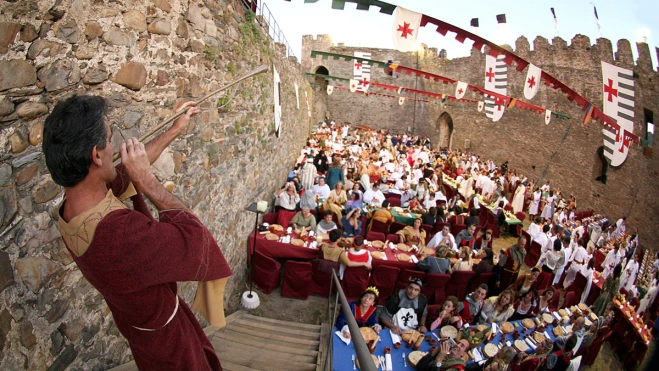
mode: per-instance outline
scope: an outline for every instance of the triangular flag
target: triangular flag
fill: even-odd
[[[331,95],[334,89],[334,86],[330,85],[327,85],[327,94],[330,95]]]
[[[586,108],[586,113],[582,122],[583,125],[585,125],[589,123],[590,122],[593,110],[593,106],[590,102]]]
[[[400,94],[402,92],[403,88],[401,85],[397,90],[397,93]]]
[[[542,70],[533,64],[529,64],[527,75],[525,82],[524,89],[524,94],[525,98],[530,100],[535,96],[539,88],[540,84]]]
[[[421,13],[414,12],[398,6],[396,10],[396,14],[393,26],[393,38],[396,49],[403,52],[414,51],[422,16]]]
[[[399,105],[403,105],[405,100],[405,97],[399,97],[398,103]]]
[[[546,110],[545,117],[545,121],[546,125],[548,125],[550,121],[551,117],[551,110]]]
[[[594,18],[595,16],[597,26],[600,33],[601,35],[601,26],[598,15],[595,5],[594,7]]]
[[[483,101],[479,101],[478,104],[478,112],[481,112],[482,111],[484,107],[484,103]]]
[[[457,82],[455,97],[458,99],[462,99],[467,91],[468,83],[460,81]]]
[[[496,16],[497,21],[499,24],[506,23],[506,18],[505,14],[500,14]]]
[[[516,104],[517,100],[516,98],[511,98],[507,107],[509,109],[513,108]]]
[[[350,92],[354,92],[356,91],[359,84],[359,81],[358,81],[354,79],[350,79],[349,84]]]
[[[558,35],[559,30],[558,21],[556,16],[555,11],[553,7],[550,8],[550,9],[552,13],[555,23],[555,27]]]

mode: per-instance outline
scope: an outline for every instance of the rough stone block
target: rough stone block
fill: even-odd
[[[0,25],[0,54],[5,54],[8,50],[8,46],[14,42],[15,37],[20,30],[21,29],[21,25],[17,23],[12,23],[2,22]]]
[[[102,35],[103,33],[101,26],[98,22],[94,21],[91,21],[86,24],[85,30],[85,34],[87,38],[87,39],[91,40],[96,38]]]
[[[58,267],[55,263],[44,257],[39,256],[37,257],[27,257],[16,260],[15,267],[16,271],[20,277],[22,282],[34,293],[38,293],[40,289],[47,279],[58,271]]]
[[[144,14],[138,10],[133,9],[126,12],[123,16],[124,26],[129,29],[133,29],[138,32],[142,32],[147,30],[146,18]]]
[[[168,1],[164,0],[152,0],[152,2],[154,5],[156,7],[160,9],[165,12],[170,12],[171,8],[171,6]]]
[[[154,34],[167,35],[171,34],[171,23],[168,21],[164,19],[156,19],[149,25],[148,30],[150,32]]]
[[[0,63],[0,91],[1,91],[13,88],[28,86],[36,83],[36,69],[29,62],[22,60],[2,60]]]
[[[137,41],[137,36],[134,32],[128,31],[124,31],[118,28],[114,27],[109,30],[102,35],[103,40],[107,43],[111,45],[121,45],[130,46],[134,45]]]
[[[57,29],[57,37],[71,44],[77,43],[80,38],[80,31],[75,20],[72,19],[64,23],[61,23]]]
[[[108,79],[108,72],[103,64],[99,64],[98,67],[88,69],[88,70],[83,77],[83,83],[90,85],[100,84]]]
[[[136,62],[127,62],[122,65],[120,69],[112,79],[116,83],[122,85],[132,90],[139,91],[146,83],[147,74],[146,69],[142,63]]]
[[[0,293],[9,287],[15,284],[12,265],[8,253],[0,250]]]
[[[49,92],[60,90],[80,80],[80,71],[77,64],[71,60],[65,59],[61,60],[58,60],[49,66],[39,69],[38,76],[39,80],[44,83],[45,89]]]
[[[16,112],[18,116],[25,120],[31,120],[35,118],[39,117],[49,112],[48,106],[42,103],[28,101],[20,104],[16,108]]]
[[[55,183],[49,175],[44,175],[37,184],[34,188],[32,192],[33,197],[36,203],[41,204],[49,201],[56,197],[61,191],[61,187]]]
[[[1,99],[0,100],[0,118],[3,117],[7,116],[14,112],[14,105],[9,99],[5,98]]]
[[[38,37],[38,33],[35,27],[31,23],[27,23],[22,26],[20,33],[20,40],[24,42],[31,42],[37,38]]]
[[[62,49],[62,44],[57,42],[43,39],[38,39],[32,43],[28,49],[27,56],[28,59],[33,60],[41,55],[45,57],[51,57],[59,54]]]
[[[44,124],[42,121],[31,126],[29,130],[28,137],[29,143],[34,146],[35,146],[42,142],[43,140],[43,132]]]
[[[12,153],[20,153],[24,151],[27,147],[27,141],[25,135],[20,130],[16,130],[12,135],[10,135],[8,139],[10,144]]]
[[[38,174],[39,164],[35,162],[27,166],[18,172],[16,176],[16,185],[20,186],[28,182],[33,179]]]

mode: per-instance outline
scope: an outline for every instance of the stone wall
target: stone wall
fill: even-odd
[[[215,97],[202,106],[202,113],[153,166],[159,180],[174,182],[174,194],[181,198],[213,233],[235,273],[228,284],[225,301],[244,291],[246,255],[245,240],[253,227],[254,215],[244,211],[250,202],[262,199],[271,200],[273,191],[279,188],[305,140],[311,121],[306,111],[304,91],[308,92],[313,111],[315,97],[296,60],[289,60],[254,21],[248,21],[238,0],[93,0],[19,0],[0,3],[0,228],[0,370],[108,369],[131,359],[127,343],[117,330],[107,305],[99,293],[83,278],[59,238],[54,211],[64,195],[48,174],[41,150],[41,135],[44,119],[57,102],[73,94],[98,94],[108,98],[112,107],[108,121],[126,137],[138,136],[172,113],[173,106],[180,100],[196,99],[262,64],[276,66],[281,76],[284,125],[280,139],[274,136],[272,72],[265,73],[241,84],[234,95],[231,89],[225,97]],[[195,283],[180,284],[180,293],[189,303],[194,296]],[[296,108],[294,82],[300,86],[300,109]],[[118,132],[112,140],[116,149],[122,138]]]
[[[366,97],[343,91],[325,97],[332,117],[339,122],[348,121],[401,132],[411,126],[415,134],[428,135],[436,145],[442,136],[450,134],[453,148],[468,148],[473,152],[500,163],[509,159],[511,167],[538,181],[549,179],[566,194],[574,193],[581,209],[592,208],[615,219],[623,215],[628,216],[628,225],[639,228],[644,246],[657,249],[659,239],[653,229],[659,221],[659,202],[655,196],[659,172],[659,159],[644,157],[642,146],[632,145],[627,160],[618,168],[609,168],[607,184],[596,181],[600,164],[596,151],[603,143],[602,127],[594,121],[585,126],[581,124],[583,113],[577,105],[569,102],[564,94],[543,85],[531,103],[571,116],[569,120],[552,119],[549,125],[545,125],[543,116],[518,109],[507,110],[500,122],[494,123],[477,111],[475,104],[448,102],[444,103],[418,103],[414,114],[412,101],[399,106],[395,100],[381,97]],[[628,40],[619,40],[614,54],[610,40],[600,39],[593,45],[587,37],[577,34],[569,44],[559,37],[549,41],[541,37],[535,38],[532,51],[527,39],[522,37],[515,42],[515,52],[559,79],[597,105],[602,101],[601,76],[601,60],[632,70],[638,75],[635,79],[635,133],[645,140],[644,107],[659,115],[659,74],[653,69],[648,44],[638,43],[639,58],[634,61]],[[303,68],[310,73],[322,65],[328,69],[330,75],[348,77],[353,73],[351,64],[342,60],[310,58],[310,50],[319,50],[351,55],[356,51],[371,51],[375,60],[385,61],[389,59],[406,66],[415,68],[417,52],[405,53],[389,50],[334,46],[326,35],[303,36]],[[419,52],[419,69],[482,86],[484,82],[485,54],[472,49],[470,57],[449,59],[431,47]],[[383,70],[372,69],[372,79],[386,84],[413,87],[415,78],[404,74],[386,75]],[[508,68],[508,95],[523,99],[523,82],[527,73]],[[418,78],[419,89],[455,95],[455,86]],[[440,117],[443,113],[453,121],[452,133],[440,133]],[[482,96],[468,91],[466,98],[482,100]]]

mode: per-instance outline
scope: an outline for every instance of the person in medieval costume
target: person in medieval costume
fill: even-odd
[[[536,189],[532,196],[529,209],[529,215],[534,216],[539,214],[539,206],[541,201],[542,195],[542,193],[540,189]]]
[[[427,300],[424,294],[421,293],[422,283],[420,279],[412,278],[406,288],[392,294],[386,301],[380,316],[380,320],[383,325],[391,330],[391,332],[400,335],[404,331],[410,329],[418,330],[419,332],[424,333],[428,331],[425,325],[427,316]]]
[[[622,273],[620,284],[620,289],[624,288],[629,293],[634,286],[640,265],[639,263],[640,255],[635,255],[634,258],[629,259],[629,261],[626,265]]]
[[[657,279],[655,278],[652,282],[650,288],[647,292],[644,298],[640,301],[640,305],[637,309],[637,313],[641,314],[640,313],[645,311],[652,306],[655,300],[659,286],[658,288],[657,283]]]
[[[577,273],[581,271],[583,267],[588,261],[588,254],[586,250],[583,245],[583,240],[579,239],[576,244],[570,257],[569,258],[569,267],[566,276],[564,280],[564,288],[567,288],[575,279]]]
[[[512,201],[512,205],[514,213],[517,213],[523,211],[524,205],[524,198],[526,191],[526,187],[524,183],[523,183],[518,186],[516,190]]]
[[[623,254],[620,249],[620,245],[616,244],[613,249],[609,251],[602,265],[604,268],[601,275],[603,279],[606,279],[611,272],[612,272],[616,265],[620,264],[622,260]]]
[[[200,113],[194,102],[186,102],[178,109],[187,111],[171,127],[146,145],[133,138],[121,144],[121,164],[113,166],[112,133],[106,117],[108,102],[100,96],[74,96],[58,103],[45,121],[43,148],[47,166],[55,182],[65,188],[65,198],[57,211],[59,228],[64,243],[83,275],[104,297],[120,332],[127,339],[138,368],[144,370],[222,370],[220,362],[210,342],[192,311],[177,292],[177,281],[200,281],[192,308],[204,315],[213,326],[224,326],[223,297],[225,284],[232,272],[213,236],[187,207],[164,187],[151,171],[151,165],[168,145],[187,127],[191,117]],[[154,218],[142,195],[146,195],[159,212],[159,221]],[[132,209],[123,204],[129,197],[132,201]]]

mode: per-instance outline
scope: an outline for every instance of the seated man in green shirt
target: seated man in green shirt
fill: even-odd
[[[310,209],[302,207],[301,211],[297,212],[291,221],[289,226],[293,227],[294,230],[303,229],[308,232],[315,230],[316,226],[316,221],[315,216],[310,213]]]

